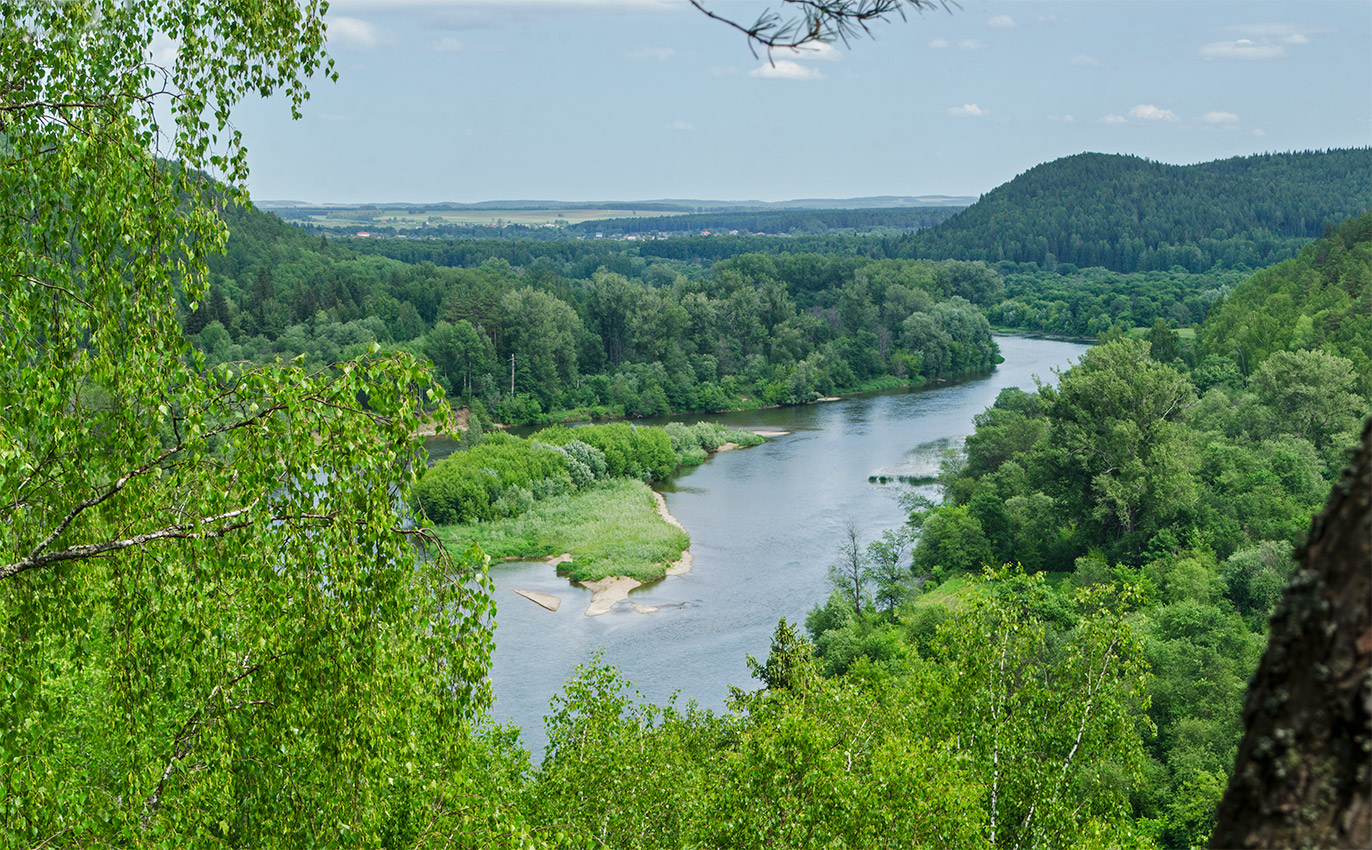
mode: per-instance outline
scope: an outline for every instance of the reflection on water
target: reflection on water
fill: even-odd
[[[710,709],[721,710],[729,684],[751,688],[744,654],[763,659],[779,618],[802,622],[807,611],[828,596],[827,571],[849,517],[859,524],[864,542],[904,520],[897,497],[904,487],[869,482],[869,475],[935,476],[947,450],[957,450],[973,429],[972,417],[991,404],[1001,389],[1011,385],[1032,391],[1036,374],[1046,382],[1086,349],[1080,344],[1000,336],[1005,362],[988,376],[922,391],[893,392],[807,406],[683,418],[688,422],[706,418],[732,426],[794,432],[758,447],[719,455],[663,484],[669,507],[692,537],[693,571],[640,589],[609,613],[596,619],[582,616],[592,594],[569,583],[543,562],[496,564],[497,644],[490,675],[496,699],[492,717],[521,725],[523,740],[539,755],[545,742],[543,715],[567,678],[599,648],[650,701],[663,702],[675,692]],[[515,588],[553,594],[563,601],[555,614],[513,593]],[[637,613],[631,604],[660,607],[654,614]]]

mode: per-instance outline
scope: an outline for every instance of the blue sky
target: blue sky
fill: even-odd
[[[235,115],[249,147],[254,198],[324,202],[480,200],[526,198],[569,200],[680,198],[781,200],[808,197],[984,193],[1038,163],[1084,151],[1130,153],[1170,163],[1190,163],[1256,152],[1372,145],[1372,0],[1096,0],[1072,2],[985,0],[877,25],[874,39],[755,59],[741,36],[691,9],[685,0],[331,0],[330,49],[341,77],[336,84],[317,80],[303,119],[293,123],[281,102],[246,102]],[[748,21],[769,4],[748,0],[709,0],[712,10]]]

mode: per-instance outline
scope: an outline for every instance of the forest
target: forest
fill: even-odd
[[[170,3],[5,5],[0,13],[0,199],[0,341],[0,680],[0,844],[18,847],[481,847],[1188,848],[1208,844],[1238,758],[1245,687],[1290,596],[1315,581],[1295,559],[1358,440],[1372,405],[1372,235],[1366,150],[1267,155],[1185,167],[1088,154],[1035,168],[945,222],[910,235],[828,233],[805,237],[691,237],[631,246],[584,241],[324,239],[251,208],[245,147],[229,116],[245,96],[277,92],[297,115],[315,73],[329,74],[322,0],[238,6],[179,0]],[[1095,344],[1052,382],[1002,392],[940,466],[936,499],[910,490],[900,523],[864,545],[853,527],[833,544],[828,589],[798,623],[784,618],[720,711],[646,700],[602,657],[581,666],[549,706],[541,760],[492,717],[491,656],[498,637],[490,554],[479,541],[549,555],[548,526],[631,509],[662,532],[645,559],[655,573],[687,543],[655,510],[647,486],[715,452],[766,439],[709,425],[563,422],[812,403],[832,394],[928,386],[990,371],[1002,360],[992,329],[1071,335]],[[1347,751],[1321,769],[1349,774],[1367,800],[1365,690]],[[168,91],[147,63],[154,32],[178,43],[169,116],[147,105]],[[1274,771],[1301,768],[1287,728],[1261,745]],[[430,468],[424,431],[460,437],[453,455]],[[577,558],[573,577],[621,569]],[[525,440],[495,425],[547,424]]]

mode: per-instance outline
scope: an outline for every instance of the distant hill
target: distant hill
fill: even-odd
[[[412,209],[430,211],[541,210],[592,209],[656,211],[663,212],[730,212],[774,210],[890,209],[920,207],[966,207],[977,199],[969,196],[923,195],[919,196],[875,196],[840,199],[827,198],[799,199],[769,202],[757,200],[658,199],[652,200],[568,201],[527,199],[493,200],[470,203],[448,202],[419,203],[413,202],[373,202],[356,204],[316,203],[294,200],[254,200],[257,207],[290,217],[297,217],[304,212],[369,208],[390,209]]]
[[[1001,185],[940,226],[901,238],[893,252],[896,256],[1038,263],[1052,268],[1061,262],[1125,272],[1163,270],[1179,266],[1195,273],[1215,266],[1260,268],[1294,255],[1304,243],[1323,234],[1328,225],[1372,209],[1372,148],[1256,155],[1185,166],[1170,165],[1133,156],[1084,153],[1040,165]]]
[[[693,234],[705,231],[795,235],[819,235],[833,231],[898,234],[935,226],[957,213],[960,208],[948,206],[827,209],[771,209],[755,211],[724,211],[680,215],[593,220],[570,225],[565,229],[568,234],[580,236],[665,233],[670,234]]]

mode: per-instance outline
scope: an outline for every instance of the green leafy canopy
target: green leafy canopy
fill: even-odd
[[[330,842],[352,834],[395,846],[436,827],[460,829],[474,798],[460,794],[459,764],[471,754],[466,725],[485,700],[492,610],[484,556],[475,550],[454,561],[397,514],[397,505],[423,465],[415,433],[422,405],[441,393],[419,359],[376,355],[308,374],[298,363],[208,368],[182,337],[174,310],[178,291],[192,304],[205,292],[205,256],[225,244],[219,207],[245,200],[246,152],[229,112],[244,96],[283,93],[297,115],[316,71],[331,77],[320,0],[213,3],[203,0],[90,0],[0,4],[0,347],[0,699],[0,832],[24,845],[114,843],[273,845]],[[176,51],[166,62],[152,48],[167,43]]]

